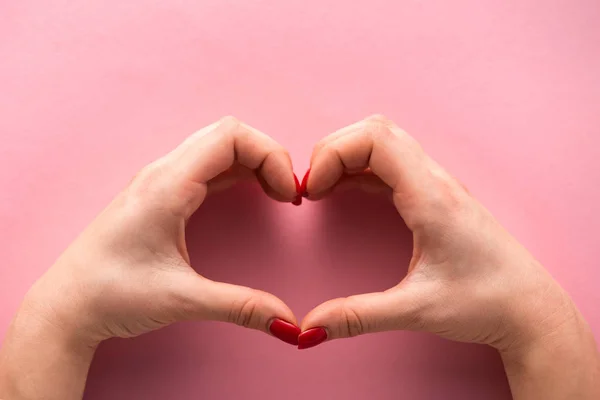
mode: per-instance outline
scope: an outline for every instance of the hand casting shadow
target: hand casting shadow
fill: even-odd
[[[406,274],[412,254],[412,235],[399,216],[390,200],[383,196],[368,194],[358,191],[350,191],[333,195],[322,201],[321,234],[322,245],[331,258],[319,266],[326,269],[324,273],[333,297],[388,289],[400,281]],[[414,332],[393,332],[353,338],[346,342],[338,341],[328,344],[355,354],[368,346],[370,362],[363,360],[364,364],[377,365],[377,372],[390,371],[382,380],[391,392],[404,393],[408,382],[413,376],[417,381],[425,378],[433,384],[415,393],[415,398],[448,398],[448,392],[459,393],[456,387],[464,388],[460,398],[466,398],[468,394],[475,394],[474,398],[501,399],[512,399],[500,359],[496,351],[485,346],[452,342],[429,334]],[[366,365],[362,367],[368,375],[370,367]],[[454,387],[453,391],[447,390],[450,386]]]
[[[220,323],[206,322],[183,322],[131,339],[112,339],[101,345],[94,360],[86,389],[86,399],[109,399],[132,398],[157,399],[173,398],[173,388],[189,386],[189,383],[208,382],[217,389],[214,396],[205,391],[209,398],[218,398],[219,388],[231,386],[226,376],[213,373],[216,366],[229,362],[222,354],[227,351],[227,343],[235,345],[236,338],[263,338],[264,334]],[[224,192],[211,195],[189,222],[186,231],[186,239],[193,266],[198,272],[211,279],[240,284],[277,292],[276,282],[268,282],[273,263],[268,261],[273,241],[270,221],[273,201],[266,196],[257,185],[245,185],[241,184]],[[220,340],[224,346],[216,345]]]
[[[288,400],[306,398],[306,388],[319,388],[326,393],[338,393],[341,399],[392,399],[390,392],[406,398],[447,398],[449,391],[464,398],[511,399],[500,361],[495,352],[485,347],[454,343],[421,333],[401,332],[385,333],[329,343],[313,351],[299,352],[261,333],[219,323],[190,322],[175,325],[134,339],[108,341],[101,346],[92,367],[85,398],[93,399],[238,398],[265,398],[265,376],[270,374],[284,387],[289,388]],[[269,291],[282,298],[301,320],[304,314],[321,302],[335,297],[388,289],[405,276],[412,249],[411,236],[391,204],[384,198],[359,192],[349,192],[301,207],[288,214],[300,216],[300,224],[290,224],[277,218],[278,207],[293,207],[275,204],[256,187],[240,186],[209,198],[190,222],[186,233],[189,251],[195,270],[212,279],[246,285]],[[312,210],[318,212],[307,220],[301,214]],[[411,381],[431,383],[427,385],[410,385]]]

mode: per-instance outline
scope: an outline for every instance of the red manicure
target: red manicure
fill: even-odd
[[[285,342],[289,344],[297,346],[298,344],[298,338],[301,332],[300,328],[288,322],[284,321],[280,319],[274,319],[269,328],[272,335]]]
[[[305,174],[301,183],[299,193],[301,193],[302,196],[307,198],[308,197],[307,188],[307,184],[310,171],[310,167]]]
[[[307,349],[318,345],[324,342],[327,338],[327,333],[324,328],[319,327],[317,328],[313,328],[301,333],[298,338],[298,349]]]
[[[298,206],[302,204],[302,195],[301,186],[298,179],[296,175],[294,173],[294,180],[295,182],[297,195],[294,201],[292,201],[292,204]]]

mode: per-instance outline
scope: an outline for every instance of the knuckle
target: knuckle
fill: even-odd
[[[291,156],[288,150],[282,145],[273,140],[270,140],[267,150],[268,151],[275,154],[280,155],[291,161]]]
[[[355,303],[352,297],[349,297],[344,300],[344,303],[342,309],[342,318],[343,326],[340,328],[344,331],[346,337],[353,337],[361,335],[367,332],[368,327],[365,320],[360,315],[356,310]]]
[[[151,190],[156,183],[156,181],[160,179],[161,172],[159,166],[158,168],[154,162],[145,166],[135,175],[130,184],[128,188],[128,194],[136,196],[141,195]]]
[[[219,121],[220,125],[229,127],[234,128],[235,128],[241,124],[241,123],[238,118],[235,117],[230,115],[229,115],[222,117]]]
[[[129,194],[135,197],[143,197],[161,190],[166,177],[168,173],[167,167],[157,161],[147,165],[140,170],[134,177],[128,189]]]
[[[465,212],[467,205],[467,201],[464,190],[459,185],[446,183],[443,188],[444,192],[444,209],[447,214],[453,219],[459,219],[461,215]]]
[[[434,190],[431,191],[431,195],[429,200],[430,206],[446,215],[451,217],[460,215],[465,209],[469,197],[463,186],[446,172],[439,167],[435,166],[429,170],[432,177],[433,186]]]
[[[313,154],[321,153],[334,150],[334,146],[336,142],[336,140],[331,140],[333,141],[322,141],[316,144],[313,150]]]
[[[213,132],[213,134],[218,134],[222,136],[225,141],[229,142],[234,140],[236,134],[239,134],[240,129],[239,129],[242,124],[240,120],[233,116],[225,116],[220,119],[217,126]]]
[[[315,145],[313,152],[311,156],[311,167],[314,162],[317,155],[321,159],[325,158],[326,159],[334,158],[335,159],[339,158],[339,155],[336,142],[332,142],[322,143]]]
[[[395,135],[392,128],[393,124],[390,120],[385,117],[381,115],[376,115],[370,117],[365,120],[365,128],[368,134],[370,134],[373,138],[378,139],[386,139],[390,137]]]
[[[312,155],[313,153],[313,156],[321,152],[325,145],[326,144],[322,142],[324,141],[321,141],[314,145]]]
[[[384,125],[388,125],[392,123],[390,119],[388,119],[385,115],[381,114],[374,114],[370,116],[365,120],[372,122]]]
[[[155,164],[157,163],[150,163],[138,171],[133,180],[137,182],[142,181],[146,181],[153,180],[160,172],[160,168]]]
[[[159,211],[163,212],[172,207],[177,197],[172,195],[171,188],[174,176],[169,167],[163,163],[157,161],[142,168],[134,177],[128,185],[119,196],[119,204],[126,216],[140,216],[151,211]]]
[[[317,157],[317,156],[321,155],[326,144],[327,143],[323,140],[314,145],[311,156],[310,162],[311,166]]]
[[[461,211],[463,207],[463,199],[460,192],[455,184],[446,180],[442,180],[437,183],[439,195],[438,196],[437,207],[441,208],[450,215],[453,215]]]
[[[216,132],[222,136],[225,141],[229,145],[233,145],[236,139],[244,139],[251,134],[248,129],[243,129],[243,123],[237,118],[233,116],[226,116],[221,118]]]
[[[323,145],[322,146],[320,150],[321,153],[329,155],[334,155],[338,154],[338,149],[337,145],[339,145],[335,142],[330,142]]]
[[[238,304],[234,306],[230,311],[228,321],[240,326],[248,328],[255,328],[259,326],[259,317],[258,313],[259,305],[259,301],[253,298],[249,298]]]

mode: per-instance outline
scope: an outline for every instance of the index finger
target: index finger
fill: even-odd
[[[154,185],[168,198],[168,207],[187,218],[201,205],[207,195],[207,185],[209,181],[230,168],[236,162],[256,172],[258,177],[283,199],[295,200],[297,195],[291,160],[286,150],[272,138],[232,117],[226,117],[216,123],[210,125],[193,134],[174,150],[151,165],[150,170],[155,179]]]
[[[368,168],[393,190],[394,203],[410,228],[412,219],[422,216],[427,210],[425,206],[435,200],[440,192],[440,176],[443,172],[424,152],[416,140],[383,116],[373,116],[334,133],[322,140],[315,148],[313,153],[311,167],[306,186],[308,198],[319,198],[322,193],[327,193],[340,179],[346,173],[351,173]]]

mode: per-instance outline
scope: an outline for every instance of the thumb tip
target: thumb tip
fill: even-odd
[[[270,323],[268,329],[270,334],[284,342],[298,347],[299,342],[299,338],[301,331],[299,327],[294,324],[278,318],[274,318]]]
[[[314,347],[326,341],[329,336],[327,330],[323,327],[316,327],[304,331],[299,335],[298,340],[298,350],[306,349]]]

